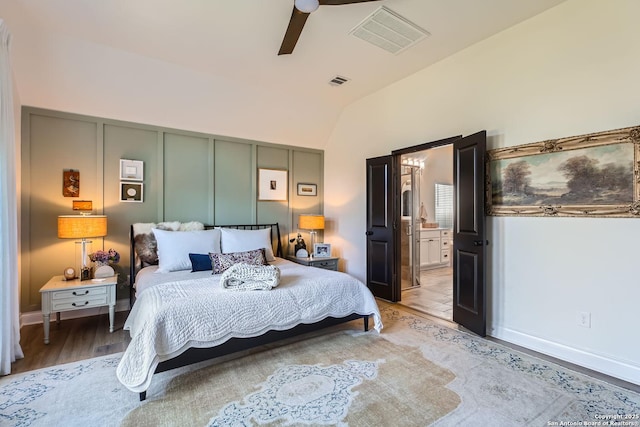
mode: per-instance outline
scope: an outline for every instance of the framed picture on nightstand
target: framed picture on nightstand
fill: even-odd
[[[322,243],[315,243],[314,246],[314,256],[319,258],[326,257],[331,257],[331,246],[330,244]]]

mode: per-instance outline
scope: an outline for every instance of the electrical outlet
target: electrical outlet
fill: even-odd
[[[590,328],[591,326],[591,313],[589,312],[578,312],[577,315],[577,323],[578,325],[586,328]]]

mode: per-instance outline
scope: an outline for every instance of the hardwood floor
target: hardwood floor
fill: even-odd
[[[50,332],[50,344],[44,345],[43,324],[26,325],[21,328],[21,339],[20,343],[25,357],[13,363],[11,373],[18,373],[76,361],[124,351],[130,340],[129,332],[122,330],[129,311],[115,313],[114,333],[109,333],[109,321],[108,314],[64,320],[57,325],[55,321],[51,321]]]
[[[427,270],[422,270],[420,274],[420,286],[415,288],[407,289],[402,291],[400,304],[436,317],[451,321],[453,318],[452,310],[453,292],[452,277],[452,267],[444,267]]]

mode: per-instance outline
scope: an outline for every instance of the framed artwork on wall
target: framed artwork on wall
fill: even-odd
[[[79,197],[80,191],[80,175],[79,170],[74,170],[71,169],[63,171],[63,197]]]
[[[143,203],[143,183],[131,182],[120,182],[120,202],[134,202]]]
[[[317,196],[317,185],[315,184],[299,183],[297,185],[297,195],[302,196]]]
[[[287,174],[287,170],[259,169],[258,172],[258,200],[263,201],[287,201],[287,189],[288,185]]]
[[[487,214],[497,216],[535,216],[612,217],[640,217],[640,126],[563,138],[487,151]]]
[[[123,159],[120,159],[120,180],[142,181],[144,176],[143,171],[143,161]]]

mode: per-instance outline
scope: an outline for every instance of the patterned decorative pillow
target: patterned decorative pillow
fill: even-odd
[[[229,253],[247,251],[261,248],[265,248],[265,256],[267,261],[272,262],[276,260],[273,252],[271,237],[271,229],[267,228],[251,230],[236,229],[230,228],[221,228],[221,244],[222,252]]]
[[[219,274],[223,272],[233,265],[240,263],[244,263],[252,265],[267,265],[264,248],[249,251],[229,253],[208,253],[211,261],[213,272],[212,274]]]
[[[171,231],[180,231],[203,230],[205,226],[199,222],[180,223],[178,220],[173,222],[149,223],[137,223],[133,224],[134,243],[134,248],[136,255],[136,264],[143,267],[158,264],[157,246],[157,242],[152,230],[154,228]]]

